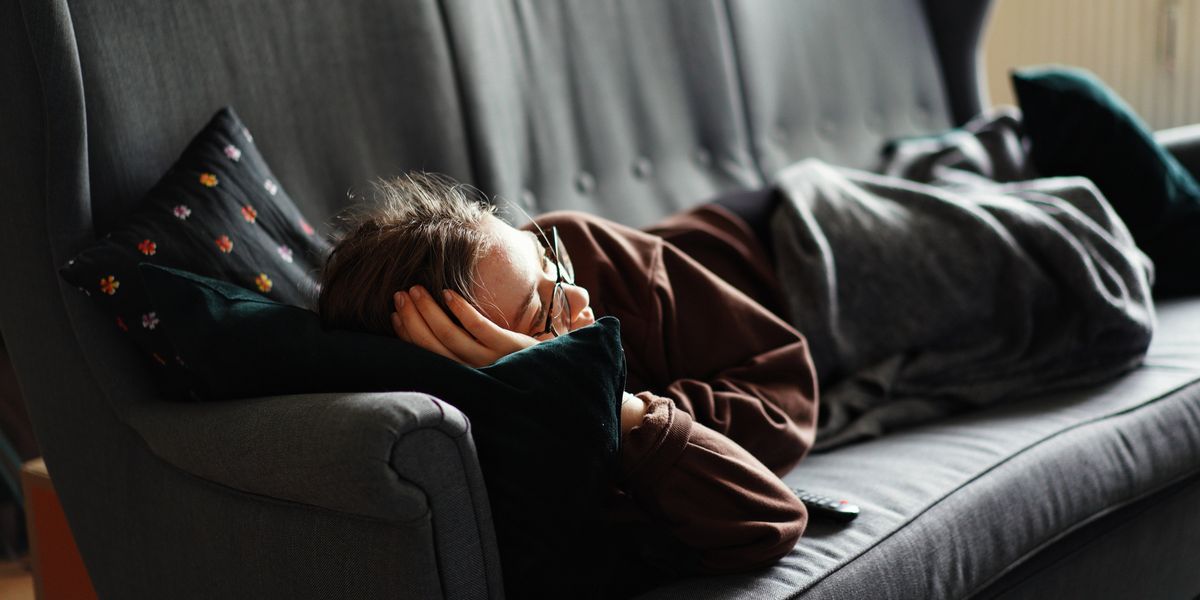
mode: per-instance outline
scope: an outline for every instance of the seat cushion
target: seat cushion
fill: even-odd
[[[887,597],[920,598],[965,597],[979,590],[1046,545],[1124,505],[1136,501],[1200,471],[1200,299],[1160,304],[1158,332],[1143,367],[1110,383],[1093,388],[1031,398],[952,418],[823,454],[812,455],[783,479],[791,485],[826,495],[848,499],[862,507],[862,516],[845,526],[814,520],[795,551],[765,573],[685,580],[649,593],[646,598],[791,598],[808,591],[823,598]]]

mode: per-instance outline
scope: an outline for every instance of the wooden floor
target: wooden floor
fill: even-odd
[[[34,588],[32,576],[25,561],[0,561],[0,598],[7,600],[34,600]]]

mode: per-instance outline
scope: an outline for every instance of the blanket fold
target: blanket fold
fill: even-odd
[[[968,408],[1108,380],[1140,364],[1156,324],[1150,295],[1151,263],[1136,246],[1123,223],[1091,182],[1082,178],[1023,179],[1029,175],[1017,121],[1006,113],[984,118],[948,135],[899,141],[890,147],[880,174],[835,167],[810,159],[781,170],[774,184],[785,198],[771,219],[772,237],[791,322],[807,337],[822,384],[821,411],[816,450],[827,449]]]

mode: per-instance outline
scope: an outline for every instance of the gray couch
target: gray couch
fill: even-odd
[[[55,268],[132,207],[218,107],[230,103],[248,123],[276,174],[314,222],[325,221],[346,204],[346,190],[376,176],[417,168],[442,172],[522,203],[532,211],[579,208],[639,226],[719,192],[761,185],[779,168],[805,156],[869,168],[883,140],[960,124],[982,107],[975,55],[989,0],[765,0],[585,1],[417,0],[305,1],[2,0],[0,6],[0,230],[5,291],[0,296],[0,322],[49,468],[96,589],[106,598],[501,597],[503,580],[479,468],[463,415],[436,399],[413,393],[308,395],[205,404],[173,404],[156,395],[139,360],[84,297],[58,279]],[[652,598],[1099,598],[1181,598],[1200,591],[1200,303],[1187,299],[1161,306],[1160,330],[1144,367],[1103,387],[1016,402],[810,457],[785,479],[794,485],[855,499],[865,512],[848,527],[814,522],[796,550],[771,569],[754,574],[686,580],[646,595]],[[1200,171],[1195,131],[1170,133],[1173,146]]]

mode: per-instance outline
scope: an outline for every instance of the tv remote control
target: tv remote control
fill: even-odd
[[[795,488],[792,491],[798,496],[812,515],[831,519],[841,522],[848,522],[856,518],[860,512],[859,507],[843,499],[837,500]]]

